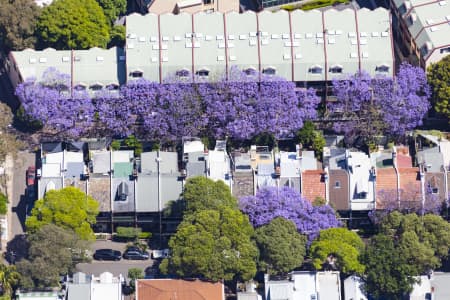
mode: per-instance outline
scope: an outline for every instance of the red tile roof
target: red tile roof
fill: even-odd
[[[411,168],[412,166],[412,158],[408,155],[398,154],[397,157],[397,162],[398,168]]]
[[[401,201],[421,201],[421,190],[419,172],[419,168],[399,168],[399,172],[400,176]]]
[[[215,283],[205,282],[198,280],[193,281],[169,279],[142,279],[137,281],[136,300],[216,300],[224,300],[224,289],[223,284],[219,282]]]
[[[325,199],[326,196],[325,191],[326,190],[325,183],[323,179],[323,170],[307,170],[302,172],[302,196],[311,202],[312,202],[318,197]]]
[[[377,190],[377,208],[384,209],[382,201],[383,200],[381,196],[385,193],[393,194],[396,198],[397,192],[397,175],[394,168],[381,168],[377,170],[376,188]]]

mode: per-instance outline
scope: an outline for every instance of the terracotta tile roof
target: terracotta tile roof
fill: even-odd
[[[384,200],[382,196],[386,194],[386,193],[393,194],[393,196],[397,197],[397,176],[394,168],[381,168],[377,170],[376,188],[377,190],[377,208],[382,209],[384,208],[383,201]]]
[[[419,172],[419,168],[400,168],[399,167],[401,196],[400,197],[401,201],[421,201],[421,192]]]
[[[397,157],[397,162],[398,168],[411,168],[412,166],[412,158],[408,155],[398,154]]]
[[[323,170],[308,170],[303,172],[302,173],[302,194],[306,199],[310,201],[314,201],[316,197],[320,197],[324,199],[326,198],[325,189],[325,183],[323,179]]]
[[[224,291],[223,284],[219,282],[215,283],[205,282],[198,280],[192,281],[168,279],[143,279],[137,281],[137,296],[136,300],[216,300],[224,300]]]

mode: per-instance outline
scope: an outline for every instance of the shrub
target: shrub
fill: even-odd
[[[7,212],[7,206],[8,200],[6,196],[2,193],[0,193],[0,215],[5,215]]]
[[[114,236],[118,239],[123,240],[136,240],[141,232],[141,230],[140,228],[130,227],[122,227],[118,226],[116,230],[116,235]]]

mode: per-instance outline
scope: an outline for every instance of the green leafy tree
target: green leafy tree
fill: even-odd
[[[144,278],[144,273],[142,269],[138,268],[130,268],[128,271],[128,278],[130,281],[130,286],[132,289],[134,293],[135,290],[135,280]]]
[[[121,25],[116,25],[111,28],[110,33],[110,40],[108,43],[107,47],[110,48],[117,46],[118,47],[124,47],[125,43],[125,41],[126,27]]]
[[[73,230],[81,239],[94,241],[95,237],[90,225],[95,224],[98,213],[98,202],[75,187],[67,187],[60,190],[53,190],[46,192],[44,198],[37,200],[29,218],[25,221],[28,232],[34,232],[46,224],[54,224],[63,228]]]
[[[315,130],[315,126],[313,122],[309,121],[306,121],[301,129],[297,133],[297,141],[302,144],[303,147],[307,149],[314,150],[317,157],[321,158],[323,151],[323,147],[327,144],[323,135],[320,131]]]
[[[43,9],[38,21],[36,30],[39,46],[43,48],[48,47],[52,47],[59,50],[78,49],[88,49],[92,47],[100,47],[105,48],[109,39],[109,27],[104,14],[101,8],[95,0],[58,0]]]
[[[102,9],[106,18],[109,23],[109,24],[113,24],[116,19],[120,16],[124,15],[126,11],[127,7],[127,1],[125,0],[96,0]]]
[[[2,289],[4,297],[5,296],[8,300],[11,295],[12,295],[13,291],[17,288],[20,281],[21,276],[20,275],[17,271],[15,266],[7,266],[3,264],[0,264],[0,285]]]
[[[28,235],[27,240],[29,244],[28,255],[28,259],[19,261],[17,264],[18,270],[21,274],[23,279],[23,285],[26,287],[51,287],[58,286],[59,276],[73,271],[76,263],[88,261],[89,259],[87,253],[89,246],[89,242],[82,240],[76,233],[69,229],[65,229],[52,224],[48,224],[43,226],[35,232]]]
[[[7,50],[5,51],[14,50],[22,50],[28,48],[34,48],[36,41],[35,34],[36,22],[42,10],[37,6],[33,0],[16,0],[12,1],[6,0],[0,0],[0,48]]]
[[[249,280],[256,274],[256,259],[258,255],[258,249],[251,240],[254,231],[247,217],[238,210],[227,207],[223,207],[220,211],[211,209],[196,211],[186,216],[179,226],[175,235],[170,239],[169,244],[171,255],[169,259],[164,259],[160,266],[161,272],[175,274],[182,277],[193,277],[204,278],[216,281],[223,279],[228,280],[236,279]]]
[[[260,268],[265,271],[271,274],[286,273],[301,265],[303,262],[306,251],[306,244],[307,240],[305,236],[299,234],[294,223],[281,217],[279,217],[274,219],[268,224],[258,228],[255,232],[255,239],[260,252]]]
[[[329,228],[321,231],[319,236],[311,245],[310,251],[314,267],[319,270],[325,267],[333,267],[345,274],[356,273],[362,274],[364,271],[364,266],[360,261],[360,255],[364,249],[364,244],[360,237],[356,233],[345,228]],[[328,266],[331,262],[332,266]]]
[[[187,213],[190,213],[204,209],[217,209],[223,206],[226,206],[236,210],[238,206],[236,198],[233,197],[228,186],[222,181],[214,181],[202,176],[189,178],[186,183],[185,188],[183,193],[183,197],[187,207]]]
[[[450,56],[445,56],[442,60],[436,63],[429,66],[427,74],[428,74],[428,81],[432,88],[433,93],[432,98],[434,105],[435,110],[450,119]]]
[[[392,236],[393,238],[400,237],[407,232],[413,232],[417,237],[419,242],[424,244],[435,252],[433,254],[438,260],[448,257],[450,246],[450,224],[440,216],[432,214],[428,214],[421,217],[416,214],[408,214],[404,215],[399,212],[395,211],[385,217],[380,224],[380,231],[385,234]]]
[[[364,282],[365,290],[376,298],[398,300],[402,299],[403,295],[411,292],[416,281],[413,276],[419,275],[417,267],[413,262],[409,261],[409,257],[403,253],[404,247],[399,247],[394,239],[384,234],[379,234],[372,238],[371,241],[363,255],[362,260],[366,267],[366,272],[364,278]]]
[[[366,273],[365,278],[367,290],[377,296],[392,297],[388,299],[399,299],[402,295],[410,292],[415,282],[415,277],[440,267],[442,263],[441,259],[448,257],[450,245],[450,224],[439,216],[430,214],[421,217],[415,214],[404,215],[398,212],[393,212],[383,218],[380,224],[380,234],[373,238],[363,257],[363,261],[366,266]]]

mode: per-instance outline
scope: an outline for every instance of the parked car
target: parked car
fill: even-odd
[[[34,186],[35,182],[36,174],[36,170],[35,166],[29,166],[26,172],[26,182],[27,186]]]
[[[149,253],[145,251],[143,251],[136,247],[130,247],[124,252],[123,257],[124,259],[141,260],[146,260],[150,258]]]
[[[152,253],[152,259],[159,259],[168,258],[170,253],[169,250],[170,249],[162,249],[160,250],[153,250]]]
[[[95,260],[108,260],[119,261],[122,257],[121,252],[116,250],[108,249],[100,249],[96,250],[93,256]]]

